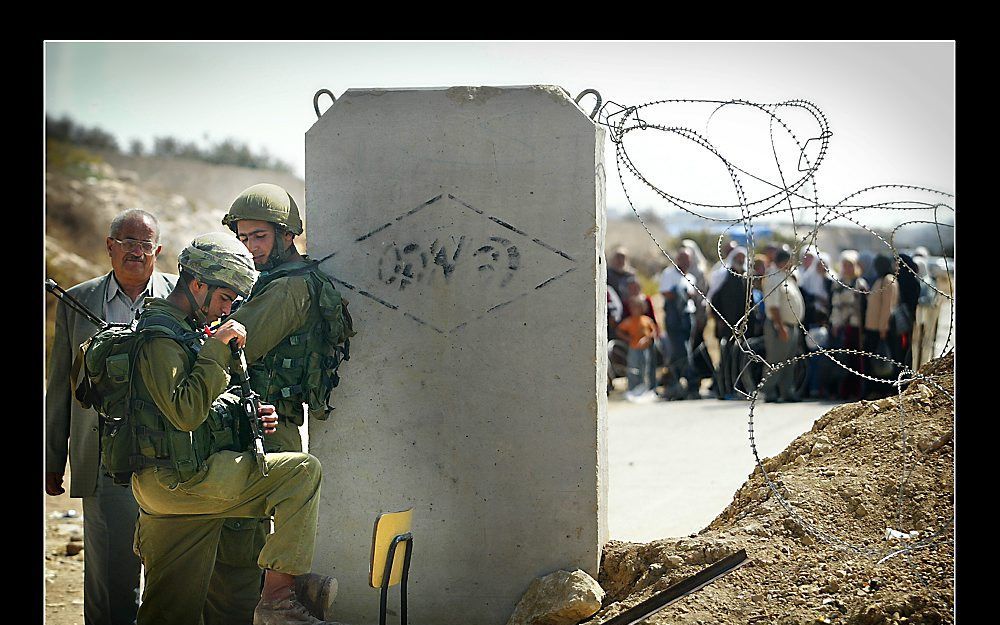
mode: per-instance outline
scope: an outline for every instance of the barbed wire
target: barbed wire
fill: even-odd
[[[760,365],[763,373],[755,388],[744,391],[733,384],[734,390],[750,401],[748,424],[750,450],[766,484],[782,508],[814,539],[860,555],[879,557],[877,565],[902,554],[952,541],[953,521],[899,548],[890,548],[888,533],[878,548],[865,547],[822,530],[795,510],[766,470],[758,452],[754,431],[754,408],[769,379],[785,368],[816,358],[824,358],[858,379],[896,387],[901,453],[895,517],[898,530],[905,530],[904,489],[911,474],[907,452],[907,427],[902,393],[909,385],[922,382],[951,397],[954,424],[954,395],[936,381],[945,375],[920,374],[891,356],[858,349],[820,346],[779,362],[770,362],[751,346],[748,331],[754,310],[753,281],[760,279],[763,302],[773,302],[782,295],[800,331],[809,336],[803,315],[796,314],[790,284],[808,249],[834,283],[862,298],[899,285],[901,272],[907,271],[936,296],[950,301],[948,333],[938,356],[950,354],[955,321],[954,287],[947,255],[943,260],[948,291],[940,289],[932,273],[925,277],[906,263],[895,245],[897,234],[905,225],[933,225],[942,255],[946,247],[942,230],[955,227],[941,219],[939,212],[956,210],[947,203],[953,195],[933,188],[904,184],[888,184],[863,187],[832,204],[822,203],[815,175],[826,157],[833,134],[826,116],[817,105],[801,99],[765,104],[738,99],[728,100],[665,99],[629,106],[608,100],[601,105],[600,96],[592,118],[607,129],[615,150],[616,169],[627,203],[658,250],[669,261],[665,270],[685,273],[652,232],[637,209],[626,179],[626,174],[655,193],[671,207],[710,223],[725,226],[717,240],[717,255],[727,273],[744,281],[744,315],[731,324],[696,282],[685,276],[692,289],[733,335],[729,341],[745,360],[737,380],[754,364]],[[721,165],[735,195],[735,204],[713,203],[683,198],[652,182],[628,153],[625,140],[633,134],[652,133],[678,138],[708,153]],[[656,108],[695,104],[712,108],[705,118],[705,126],[728,107],[748,110],[766,116],[775,180],[745,164],[726,157],[705,133],[675,120],[668,111],[660,120]],[[820,255],[819,236],[822,229],[841,219],[868,233],[894,260],[892,272],[867,288],[856,278],[854,284],[845,283]],[[755,222],[787,215],[791,220],[794,244],[789,247],[790,260],[786,268],[768,267],[762,275],[749,273],[759,240],[754,231]],[[932,211],[931,219],[913,219],[896,224],[886,236],[861,220],[866,211]],[[722,242],[733,228],[741,228],[747,240],[744,267],[739,271],[727,264]],[[897,372],[895,380],[874,376],[854,367],[865,361],[882,360]],[[912,198],[865,202],[866,196],[882,193],[923,194],[941,199],[938,202]],[[813,125],[798,134],[783,116],[785,111],[805,114]],[[745,189],[744,180],[755,181],[771,191],[756,199]],[[783,156],[797,156],[794,168],[783,165]],[[738,215],[728,218],[709,211],[738,211]],[[813,213],[812,221],[795,220],[806,211]],[[818,147],[811,160],[807,149],[814,141]],[[777,143],[782,136],[786,142],[782,150]],[[774,284],[764,293],[765,282]]]

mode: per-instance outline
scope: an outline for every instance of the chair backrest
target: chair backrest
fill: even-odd
[[[373,534],[369,582],[372,588],[382,587],[384,571],[390,547],[395,537],[410,532],[412,521],[413,507],[402,511],[380,514],[375,521]],[[405,543],[397,543],[391,571],[389,578],[389,586],[398,584],[402,576],[404,561],[403,555],[408,547]]]

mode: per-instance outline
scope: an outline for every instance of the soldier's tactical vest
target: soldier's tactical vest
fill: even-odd
[[[306,258],[302,261],[289,262],[260,275],[249,296],[248,302],[278,278],[304,275],[307,283],[310,301],[306,322],[258,361],[250,365],[250,379],[252,388],[260,394],[263,401],[274,405],[278,413],[296,425],[302,425],[304,419],[302,403],[308,403],[310,415],[321,420],[327,419],[332,408],[329,403],[329,392],[339,384],[338,368],[341,362],[350,358],[350,337],[354,335],[352,319],[330,277],[317,268],[317,263]]]
[[[177,472],[179,481],[186,481],[196,473],[209,455],[223,449],[238,451],[246,449],[248,444],[247,434],[224,406],[214,406],[205,423],[193,432],[185,432],[173,427],[156,406],[145,384],[136,373],[137,354],[143,343],[154,338],[170,338],[182,346],[188,356],[188,366],[193,366],[204,340],[203,335],[170,315],[153,309],[148,309],[140,318],[136,328],[116,328],[100,332],[86,344],[84,361],[86,376],[77,391],[77,397],[85,407],[93,406],[100,414],[101,464],[117,484],[128,484],[132,473],[151,466],[171,468]]]

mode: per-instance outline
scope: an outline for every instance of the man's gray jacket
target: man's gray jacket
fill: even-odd
[[[82,343],[98,330],[92,323],[60,302],[57,307],[53,342],[49,365],[46,398],[46,447],[45,472],[65,473],[67,450],[71,469],[69,492],[70,497],[88,497],[94,495],[100,470],[98,416],[94,410],[82,408],[73,396],[74,389],[70,380],[72,363]],[[108,281],[112,279],[112,272],[87,281],[66,290],[97,316],[103,316],[103,309]],[[177,275],[160,273],[155,270],[150,278],[152,297],[166,297],[176,284]]]

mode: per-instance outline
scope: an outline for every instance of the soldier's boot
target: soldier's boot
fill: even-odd
[[[268,601],[262,598],[254,610],[253,625],[342,625],[335,622],[317,619],[309,611],[300,601],[293,591],[285,597],[276,601]]]
[[[294,590],[300,602],[315,616],[321,619],[328,619],[332,617],[332,605],[336,597],[338,589],[338,580],[332,577],[313,573],[307,573],[296,577],[294,583]]]

